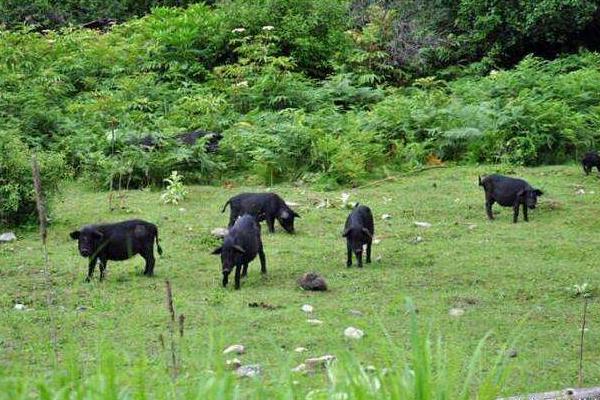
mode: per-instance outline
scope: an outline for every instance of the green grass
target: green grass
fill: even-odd
[[[315,207],[325,199],[339,205],[341,192],[315,192],[308,187],[279,186],[273,190],[301,205],[296,209],[303,217],[297,221],[297,235],[286,235],[279,226],[275,235],[263,229],[268,275],[262,278],[256,259],[240,291],[222,289],[219,258],[209,254],[219,241],[210,236],[210,229],[225,225],[229,215],[219,212],[227,197],[256,187],[190,187],[189,197],[178,206],[161,204],[159,191],[128,191],[126,203],[130,210],[108,211],[107,193],[95,193],[70,183],[54,204],[49,239],[53,306],[48,314],[42,254],[36,230],[18,231],[21,240],[0,247],[0,387],[8,398],[16,398],[20,389],[24,398],[39,396],[38,381],[54,393],[47,398],[303,397],[312,390],[311,398],[334,397],[336,384],[343,386],[354,399],[374,396],[357,370],[359,365],[391,369],[392,373],[380,379],[395,382],[406,379],[408,367],[417,375],[438,379],[435,389],[441,393],[440,381],[448,384],[455,399],[469,370],[475,374],[474,384],[485,386],[485,379],[497,372],[491,369],[508,344],[515,347],[519,356],[509,359],[510,378],[503,385],[501,395],[541,391],[576,385],[582,299],[572,297],[566,289],[586,281],[597,288],[600,276],[600,181],[594,176],[584,177],[578,166],[517,169],[515,173],[546,192],[527,223],[512,224],[512,209],[495,206],[497,221],[487,222],[477,175],[494,171],[493,167],[457,167],[425,171],[408,177],[347,191],[351,200],[370,205],[376,218],[376,236],[382,242],[373,246],[373,263],[363,269],[345,268],[345,241],[340,236],[348,209]],[[155,278],[141,276],[143,261],[139,256],[126,262],[109,262],[107,280],[84,283],[87,261],[78,255],[76,243],[69,239],[68,232],[88,222],[116,221],[135,217],[158,223],[164,255],[156,260]],[[169,384],[168,374],[168,315],[166,310],[164,280],[171,280],[176,312],[186,314],[185,338],[178,340],[178,356],[182,359],[178,385]],[[585,355],[585,384],[596,384],[600,378],[600,311],[594,298],[589,308]],[[260,380],[239,380],[224,369],[221,352],[228,344],[243,343],[248,351],[240,357],[244,364],[259,363],[264,370]],[[300,376],[288,370],[310,356],[333,354],[342,360],[332,373]],[[330,289],[327,293],[302,292],[295,280],[306,271],[316,271],[326,276]],[[419,341],[430,337],[433,344],[421,343],[426,352],[433,351],[433,374],[419,375]],[[305,302],[314,306],[313,317],[323,321],[323,326],[310,326],[300,308]],[[360,328],[367,334],[360,341],[350,341],[342,333],[348,325]],[[57,326],[58,358],[53,357],[49,314]],[[412,328],[405,298],[413,299],[419,329]],[[471,368],[467,367],[483,336],[489,334]],[[277,309],[248,308],[248,302],[270,303]],[[460,318],[447,314],[454,306],[466,310]],[[427,221],[434,225],[429,229],[414,227],[413,221]],[[23,303],[33,311],[14,311],[14,303]],[[384,385],[390,397],[405,398]],[[586,195],[576,195],[576,185],[583,185]],[[309,348],[303,355],[292,351],[299,346]],[[79,395],[62,397],[69,387]],[[158,335],[164,335],[167,349],[162,349]],[[388,212],[393,218],[383,222],[381,215]],[[349,310],[360,310],[364,316],[354,316]],[[416,235],[424,240],[414,245]]]

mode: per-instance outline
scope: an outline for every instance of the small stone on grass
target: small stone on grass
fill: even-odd
[[[230,359],[226,361],[226,365],[230,368],[236,370],[242,366],[242,364],[240,360],[236,358],[232,359]]]
[[[223,351],[223,354],[227,354],[231,353],[242,354],[245,352],[245,348],[243,345],[239,344],[235,344],[230,346]]]
[[[425,228],[429,228],[433,225],[431,223],[425,222],[415,221],[414,224],[415,226]]]
[[[261,371],[261,369],[260,365],[256,364],[251,364],[253,365],[249,365],[241,366],[236,369],[236,374],[240,377],[246,377],[251,378],[260,375]]]
[[[224,238],[227,234],[228,233],[228,229],[224,228],[216,228],[211,231],[211,233],[212,235],[220,238]]]
[[[449,311],[449,315],[453,317],[459,317],[463,315],[465,311],[464,309],[458,308],[451,308]]]
[[[2,233],[0,236],[0,242],[9,242],[14,241],[17,239],[16,235],[12,232],[5,232],[7,233]]]
[[[298,347],[293,350],[298,353],[306,352],[308,350],[304,347]]]
[[[314,307],[308,304],[304,304],[301,308],[303,312],[308,313],[312,313],[314,309],[312,308]]]
[[[327,367],[336,357],[332,355],[325,355],[323,356],[314,358],[310,358],[305,360],[305,365],[307,370],[313,371],[318,367]]]
[[[344,335],[349,338],[354,339],[360,339],[364,336],[364,332],[361,330],[357,328],[351,327],[349,327],[344,330]]]

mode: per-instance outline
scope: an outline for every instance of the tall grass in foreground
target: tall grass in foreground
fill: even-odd
[[[216,339],[211,334],[211,343],[207,344],[211,354],[202,366],[197,365],[182,369],[177,380],[171,379],[168,366],[160,357],[144,357],[134,360],[108,346],[100,346],[90,373],[85,370],[85,363],[81,363],[76,349],[65,350],[63,371],[54,371],[50,376],[33,378],[19,375],[17,371],[0,368],[0,400],[33,399],[97,399],[108,400],[141,399],[211,399],[215,398],[316,399],[390,399],[415,400],[496,399],[509,371],[506,353],[502,352],[492,361],[485,362],[483,355],[487,337],[482,338],[469,360],[456,361],[456,355],[449,355],[440,336],[433,342],[431,333],[419,328],[414,307],[410,301],[406,304],[411,314],[410,349],[406,354],[389,340],[390,368],[377,369],[360,364],[350,351],[337,355],[337,359],[328,366],[308,377],[292,372],[288,360],[281,360],[281,370],[273,373],[273,384],[265,385],[261,378],[242,379],[226,368]],[[319,389],[310,389],[312,383],[324,380],[328,383]]]

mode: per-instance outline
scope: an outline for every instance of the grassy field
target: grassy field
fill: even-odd
[[[220,287],[220,258],[209,254],[220,242],[209,234],[213,228],[225,226],[229,214],[220,211],[227,198],[239,192],[265,189],[256,187],[191,187],[187,200],[177,206],[161,205],[159,191],[129,191],[126,196],[127,210],[108,211],[107,193],[95,193],[69,183],[54,205],[49,237],[53,305],[49,313],[42,251],[36,230],[16,231],[21,240],[0,246],[0,384],[0,398],[37,397],[39,381],[55,392],[55,398],[94,398],[94,389],[86,388],[79,397],[59,397],[70,385],[89,380],[88,386],[113,390],[124,398],[184,397],[202,385],[205,397],[299,397],[330,398],[333,375],[325,373],[305,376],[288,372],[307,357],[333,354],[353,365],[373,365],[377,370],[406,368],[411,359],[410,316],[405,307],[407,297],[415,303],[420,330],[435,342],[442,337],[450,383],[460,388],[468,363],[480,340],[491,331],[475,369],[485,375],[508,344],[518,355],[509,359],[510,375],[502,389],[501,395],[548,390],[577,385],[582,300],[566,289],[585,282],[596,288],[600,279],[598,259],[600,252],[600,182],[596,176],[585,177],[578,166],[555,166],[513,171],[546,192],[538,208],[530,213],[530,223],[512,224],[512,209],[499,207],[496,222],[486,221],[482,188],[477,186],[477,175],[494,171],[493,167],[461,167],[436,169],[352,190],[350,200],[368,204],[374,212],[377,243],[373,248],[373,263],[361,270],[345,268],[345,244],[341,233],[348,210],[340,208],[340,192],[318,192],[303,186],[279,186],[272,189],[298,205],[297,235],[288,235],[279,227],[274,235],[262,229],[269,275],[261,277],[257,260],[251,266],[240,291]],[[109,262],[107,280],[84,283],[87,265],[67,233],[86,223],[121,220],[138,217],[157,223],[165,255],[158,258],[153,279],[141,275],[143,260],[138,257],[122,263]],[[185,315],[185,337],[176,340],[181,373],[177,385],[168,384],[169,345],[168,314],[165,305],[165,278],[172,282],[176,312]],[[600,310],[593,296],[589,308],[584,357],[585,385],[600,382]],[[261,378],[241,380],[224,370],[222,349],[237,342],[247,346],[246,354],[239,357],[244,364],[261,364]],[[295,282],[306,271],[317,271],[327,279],[330,290],[324,293],[303,292]],[[344,337],[343,330],[350,325],[363,330],[366,336],[356,342]],[[300,309],[303,304],[311,304],[315,310],[309,317]],[[272,304],[273,309],[248,307],[252,302]],[[428,221],[432,228],[416,228],[414,221]],[[464,309],[462,317],[448,315],[451,308]],[[307,317],[324,321],[319,327],[307,323]],[[50,336],[56,326],[56,358]],[[30,311],[14,310],[15,303],[23,303]],[[300,346],[309,349],[300,355],[293,350]],[[328,200],[334,207],[317,207]],[[579,184],[586,194],[576,194]],[[162,349],[160,334],[167,343]],[[380,215],[391,214],[386,222]]]

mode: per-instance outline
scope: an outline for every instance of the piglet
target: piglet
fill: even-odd
[[[249,214],[255,217],[258,222],[265,220],[270,233],[274,233],[274,221],[278,220],[282,227],[289,233],[294,233],[294,218],[300,218],[299,214],[290,208],[280,196],[274,193],[241,193],[229,199],[223,207],[222,212],[224,212],[228,204],[230,207],[230,214],[229,227],[233,226],[236,220],[240,215]]]
[[[367,245],[366,263],[371,263],[371,248],[374,232],[374,223],[372,213],[369,207],[357,203],[347,218],[343,235],[346,239],[347,243],[347,267],[352,266],[352,252],[356,255],[358,267],[363,268],[362,259],[363,245]]]
[[[87,281],[91,279],[98,260],[100,261],[100,281],[104,278],[106,268],[108,260],[120,261],[128,259],[137,254],[141,255],[146,261],[144,274],[149,276],[153,275],[155,262],[154,253],[154,242],[156,242],[158,253],[162,255],[162,250],[159,244],[157,225],[141,220],[129,220],[115,223],[88,225],[70,233],[71,238],[78,241],[78,246],[81,256],[89,258]]]
[[[223,245],[215,249],[212,254],[220,254],[221,258],[223,279],[222,283],[223,287],[227,287],[229,274],[235,267],[235,289],[240,289],[240,276],[247,277],[248,264],[255,259],[258,253],[261,265],[261,273],[266,275],[266,260],[262,244],[259,225],[253,216],[246,214],[237,219],[224,238]]]
[[[489,220],[493,220],[492,205],[496,202],[505,207],[513,207],[513,222],[517,223],[519,212],[519,208],[522,204],[524,221],[528,222],[528,209],[535,209],[537,202],[537,197],[543,195],[542,191],[534,188],[524,180],[500,175],[498,174],[493,174],[483,178],[479,177],[479,185],[484,187],[485,195],[485,200],[486,212]]]

